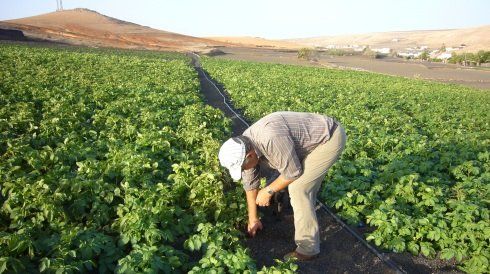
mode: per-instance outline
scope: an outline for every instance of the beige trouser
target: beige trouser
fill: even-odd
[[[335,130],[329,141],[324,144],[318,146],[305,157],[303,164],[303,174],[288,186],[291,203],[294,212],[295,242],[297,246],[296,252],[306,255],[315,255],[320,253],[320,243],[319,228],[315,209],[316,201],[316,197],[322,182],[328,170],[335,162],[339,157],[345,146],[346,140],[346,135],[344,130],[340,124]]]

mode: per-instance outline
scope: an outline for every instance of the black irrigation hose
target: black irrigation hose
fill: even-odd
[[[375,248],[371,245],[361,236],[355,231],[352,229],[343,221],[336,215],[323,203],[320,200],[316,199],[317,203],[321,205],[321,208],[334,218],[336,221],[352,235],[362,243],[381,260],[387,265],[396,271],[396,273],[401,273],[406,274],[404,273],[408,273],[402,269],[395,263],[389,258],[385,255],[381,253]],[[205,73],[203,73],[205,77],[213,86],[219,93],[223,98],[224,103],[234,115],[248,127],[250,126],[245,120],[241,118],[239,114],[234,111],[230,105],[226,102],[226,98],[219,88],[215,84],[214,82],[209,79]],[[196,58],[198,59],[200,56],[194,53],[190,53]]]
[[[217,87],[213,81],[211,81],[203,70],[203,74],[205,77],[213,86],[219,93],[223,98],[223,102],[228,108],[240,121],[245,124],[247,128],[251,126],[239,115],[239,114],[235,112],[233,108],[227,103],[226,98],[219,88]],[[194,53],[189,53],[195,56],[197,59],[200,56]]]

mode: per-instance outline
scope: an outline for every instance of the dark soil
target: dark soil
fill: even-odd
[[[364,244],[346,229],[322,208],[317,206],[317,217],[320,228],[321,250],[319,257],[312,261],[306,262],[298,262],[299,268],[298,273],[429,273],[461,273],[454,267],[454,262],[438,260],[429,260],[421,256],[415,257],[408,253],[397,254],[391,253],[382,253],[384,260],[381,259]],[[277,203],[273,203],[268,207],[259,209],[262,216],[263,229],[253,238],[246,238],[245,243],[250,250],[252,256],[256,261],[258,267],[274,265],[274,259],[282,259],[285,254],[296,249],[294,241],[294,221],[292,209],[289,205],[287,191],[282,200],[282,209],[278,214]],[[206,103],[223,111],[227,116],[233,120],[233,135],[239,135],[247,128],[225,104],[222,95],[216,90],[216,86],[223,92],[225,91],[220,84],[213,81],[200,66],[197,56],[191,54],[194,66],[198,72],[201,84],[201,90]],[[350,227],[360,236],[373,229],[368,227],[356,228]],[[225,93],[226,103],[231,104]],[[240,110],[234,110],[240,115]]]
[[[317,206],[317,216],[321,232],[321,252],[318,258],[312,261],[306,262],[297,262],[299,269],[298,273],[396,273],[396,270],[391,268],[370,251],[360,242],[331,217],[321,208],[321,207]],[[253,257],[257,262],[258,267],[274,265],[274,259],[282,259],[285,254],[292,251],[296,248],[294,241],[294,222],[293,213],[291,207],[287,205],[280,215],[274,215],[269,207],[260,211],[264,212],[262,218],[264,229],[253,238],[248,238],[245,243],[250,249]]]
[[[28,37],[30,36],[25,36],[23,31],[12,29],[8,29],[2,28],[0,25],[0,42],[3,43],[23,44],[34,45],[65,45],[65,43],[53,41],[46,40],[38,38]]]
[[[0,28],[0,40],[8,40],[21,41],[25,41],[26,39],[22,31],[17,30],[7,29]]]

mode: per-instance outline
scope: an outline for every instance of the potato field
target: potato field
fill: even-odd
[[[197,74],[183,55],[173,54],[125,52],[105,50],[69,50],[3,45],[0,49],[0,181],[0,273],[77,273],[81,272],[122,273],[238,273],[257,272],[253,261],[239,240],[242,234],[237,229],[246,219],[244,196],[229,179],[224,179],[216,154],[221,142],[229,132],[229,122],[221,112],[204,105],[200,96]],[[262,272],[293,269],[295,265],[281,264]]]
[[[258,269],[243,241],[242,229],[247,221],[246,201],[241,184],[232,182],[226,170],[219,166],[217,155],[220,144],[231,135],[231,121],[220,111],[205,105],[200,94],[198,77],[188,58],[181,54],[129,51],[38,47],[0,44],[0,273],[291,273],[297,270],[295,263],[278,261],[276,265]],[[461,87],[363,72],[202,58],[203,67],[215,81],[223,85],[235,106],[250,120],[254,121],[271,112],[282,110],[322,113],[334,117],[347,129],[348,141],[341,159],[330,169],[319,196],[351,225],[373,226],[373,232],[363,236],[383,250],[398,252],[407,251],[429,257],[456,261],[460,269],[469,273],[488,273],[490,253],[490,92]]]

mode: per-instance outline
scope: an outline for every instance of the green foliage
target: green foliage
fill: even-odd
[[[290,274],[295,273],[298,269],[298,267],[294,262],[290,261],[285,261],[287,262],[281,261],[276,259],[275,261],[277,266],[273,266],[269,268],[264,267],[257,273],[260,274]]]
[[[188,249],[192,251],[202,251],[204,255],[199,261],[197,265],[193,267],[189,273],[209,273],[214,271],[217,273],[250,273],[256,268],[247,252],[239,243],[239,234],[236,230],[230,229],[229,225],[220,222],[215,224],[207,223],[203,223],[198,226],[197,233],[189,238],[184,245]]]
[[[465,52],[458,54],[455,52],[453,52],[451,58],[448,60],[450,63],[466,65],[475,65],[480,66],[481,64],[490,62],[490,51],[487,51],[481,50],[476,53],[467,53]]]
[[[210,244],[214,242],[221,265],[227,269],[254,269],[255,264],[238,240],[239,233],[236,227],[246,224],[246,204],[241,189],[223,174],[216,156],[220,143],[230,133],[230,122],[220,111],[204,105],[198,91],[199,85],[196,72],[188,64],[187,58],[169,54],[118,51],[66,50],[2,45],[0,49],[0,203],[0,273],[78,273],[82,272],[121,273],[182,273],[194,268],[213,269],[194,258],[212,259]],[[201,239],[204,249],[198,249],[196,239]],[[201,223],[210,224],[204,230]],[[224,188],[230,189],[225,196]]]
[[[316,57],[317,59],[317,53],[314,49],[308,48],[302,48],[298,50],[297,57],[300,59],[309,60],[307,61],[314,60]]]
[[[372,50],[368,47],[363,50],[363,55],[368,57],[374,59],[382,58],[383,56],[383,54],[377,52]]]
[[[489,268],[490,250],[490,213],[489,209],[490,195],[490,95],[486,92],[458,86],[394,77],[371,73],[211,59],[204,59],[201,64],[218,81],[224,84],[234,103],[250,120],[256,120],[271,112],[283,110],[324,113],[339,120],[346,129],[348,140],[343,156],[329,171],[320,196],[351,224],[356,224],[361,221],[377,228],[366,237],[382,248],[398,252],[407,251],[425,256],[446,259],[455,258],[462,270],[471,273],[485,272]]]
[[[240,235],[236,230],[230,229],[230,226],[225,223],[219,222],[214,224],[210,223],[203,223],[198,225],[197,233],[190,237],[184,244],[186,248],[192,251],[201,251],[205,254],[200,260],[198,264],[191,269],[188,273],[280,273],[294,273],[299,267],[292,262],[276,260],[276,265],[269,267],[264,267],[258,272],[246,250],[239,243]]]
[[[355,51],[352,49],[338,49],[332,48],[334,49],[330,49],[322,50],[323,53],[327,55],[338,56],[347,56],[360,55],[363,53],[361,52]]]
[[[445,43],[443,43],[440,48],[439,51],[442,52],[446,52],[446,47]]]

